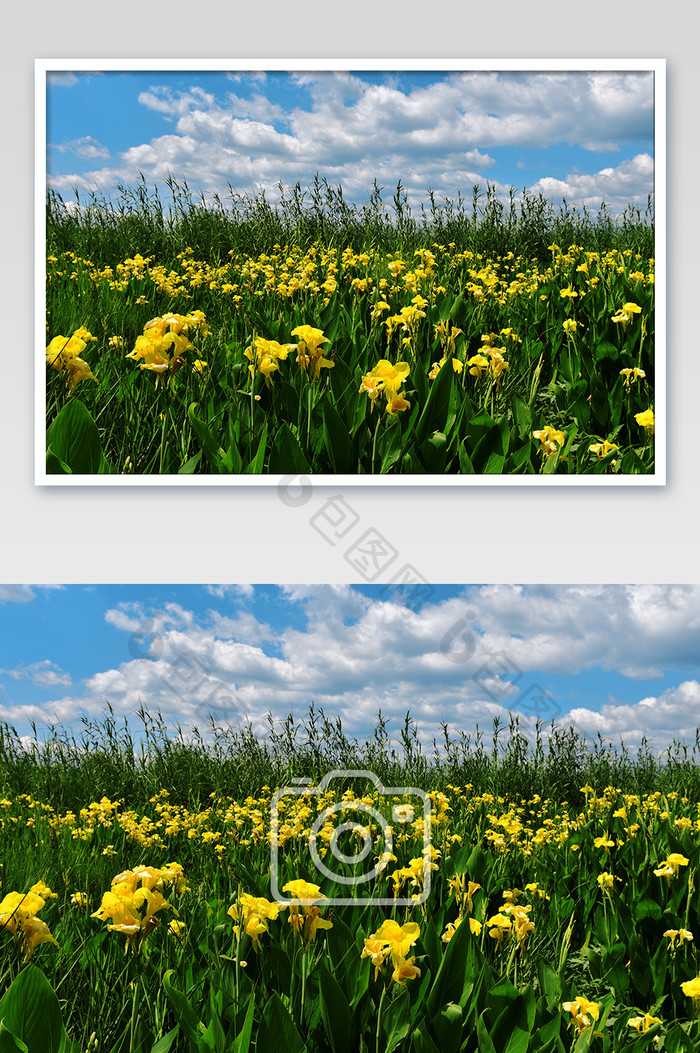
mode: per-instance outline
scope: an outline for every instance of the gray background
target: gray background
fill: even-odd
[[[149,4],[125,1],[102,9],[85,1],[65,6],[37,2],[33,20],[4,19],[1,105],[3,136],[0,165],[2,183],[0,437],[2,484],[0,582],[173,581],[361,582],[363,574],[348,564],[343,552],[367,530],[376,530],[399,554],[376,580],[383,582],[408,563],[429,581],[514,582],[689,582],[698,580],[700,357],[698,343],[700,292],[697,185],[699,150],[698,18],[690,18],[691,4],[638,2],[634,5],[500,2],[496,5],[408,2],[386,6],[368,2],[332,5],[188,3]],[[668,434],[666,487],[467,487],[352,487],[344,495],[354,514],[352,531],[331,545],[309,522],[339,489],[314,487],[296,507],[283,503],[275,487],[105,487],[39,488],[34,486],[34,58],[387,58],[401,68],[401,58],[666,58],[667,63]]]

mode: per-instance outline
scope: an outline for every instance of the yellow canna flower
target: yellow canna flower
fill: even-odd
[[[631,383],[636,381],[638,379],[644,379],[646,375],[645,371],[636,367],[634,368],[625,368],[621,370],[619,375],[623,376],[625,387],[629,387]]]
[[[631,321],[635,314],[641,313],[641,307],[633,303],[625,303],[618,313],[611,318],[613,322],[622,324],[623,328]]]
[[[400,985],[404,985],[408,979],[413,979],[421,976],[421,970],[415,966],[415,956],[408,959],[401,958],[396,964],[392,977],[392,981]]]
[[[483,355],[477,354],[468,360],[467,364],[469,367],[469,373],[475,377],[477,381],[482,379],[486,374],[489,368],[489,359]]]
[[[296,346],[297,352],[297,362],[302,370],[311,381],[317,378],[321,368],[333,368],[334,364],[331,360],[324,358],[321,345],[329,342],[321,330],[307,325],[301,325],[292,330],[292,336],[299,336],[299,341]]]
[[[681,987],[683,992],[686,996],[691,998],[696,1006],[700,1003],[700,975],[691,980],[681,983]]]
[[[370,939],[380,942],[387,947],[395,965],[402,961],[409,950],[420,936],[420,928],[418,924],[409,922],[401,926],[394,919],[386,919],[375,933],[371,934]]]
[[[646,435],[653,435],[655,428],[655,421],[653,409],[650,408],[645,411],[635,414],[635,419],[638,424],[645,429]]]
[[[591,1001],[582,996],[577,996],[574,1001],[566,1002],[562,1003],[562,1008],[567,1012],[571,1013],[572,1019],[569,1026],[575,1025],[580,1033],[598,1019],[600,1010],[599,1004]]]
[[[638,1034],[642,1034],[646,1032],[657,1023],[662,1023],[661,1018],[655,1017],[646,1012],[643,1016],[630,1018],[627,1023],[627,1026],[632,1027]]]
[[[617,445],[604,440],[603,442],[596,444],[589,445],[589,452],[595,453],[600,460],[609,454],[613,450],[620,449]]]
[[[83,326],[69,338],[60,335],[52,339],[46,349],[46,363],[64,376],[66,384],[72,393],[82,379],[91,379],[97,381],[88,364],[79,356],[87,348],[86,339],[95,340]]]
[[[375,967],[375,982],[378,977],[385,960],[389,956],[390,950],[388,945],[382,941],[375,938],[364,939],[364,948],[360,957],[363,958],[369,957],[372,963]]]
[[[539,440],[540,444],[539,452],[547,460],[559,450],[563,448],[566,438],[565,433],[548,425],[541,430],[533,431],[533,438]]]
[[[672,853],[667,856],[666,860],[660,863],[658,868],[653,871],[656,876],[665,878],[669,885],[672,878],[678,874],[679,867],[689,865],[689,859],[678,853]]]
[[[510,916],[503,913],[498,913],[490,918],[486,923],[489,929],[489,936],[497,941],[500,945],[510,936],[513,926]]]
[[[678,942],[678,946],[682,946],[683,942],[693,940],[693,934],[688,930],[683,929],[677,930],[668,929],[664,932],[663,936],[669,938],[669,950],[675,951],[676,947],[676,939]]]

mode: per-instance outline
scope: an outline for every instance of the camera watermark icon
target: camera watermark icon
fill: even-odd
[[[431,802],[426,792],[414,787],[385,787],[373,773],[365,770],[338,769],[330,772],[314,787],[308,779],[294,779],[291,786],[277,790],[271,800],[271,889],[273,899],[281,904],[291,902],[281,887],[286,883],[281,874],[279,835],[290,803],[305,797],[308,801],[325,796],[334,781],[342,786],[349,780],[360,780],[371,783],[374,797],[385,800],[391,820],[377,807],[362,799],[350,798],[345,793],[340,800],[319,809],[309,832],[307,871],[317,874],[319,886],[325,879],[334,885],[354,889],[355,895],[328,894],[322,901],[323,906],[414,906],[428,901],[431,885]],[[405,825],[410,823],[418,828],[422,837],[422,850],[415,851],[416,859],[420,855],[424,863],[413,895],[379,895],[374,889],[375,882],[387,868],[394,849],[394,824]],[[296,898],[292,900],[299,905],[318,905],[319,900]],[[378,829],[374,837],[370,825]],[[319,845],[324,849],[322,856]]]

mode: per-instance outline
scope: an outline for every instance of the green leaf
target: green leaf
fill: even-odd
[[[446,425],[451,393],[454,377],[454,371],[451,365],[451,361],[447,361],[440,370],[429,391],[428,397],[416,427],[415,432],[416,442],[420,443],[424,441],[430,432],[442,430]]]
[[[64,1029],[58,1000],[51,986],[39,969],[30,965],[19,974],[0,1001],[0,1019],[8,1030],[24,1044],[29,1053],[59,1053],[63,1040]]]
[[[254,456],[246,469],[246,474],[262,474],[264,466],[264,461],[267,442],[267,421],[265,421],[262,431],[257,450]]]
[[[620,350],[613,344],[606,340],[601,340],[593,347],[594,356],[597,361],[608,359],[615,361],[620,357]]]
[[[561,980],[559,974],[549,962],[542,958],[538,965],[538,975],[540,987],[545,998],[548,1011],[553,1012],[557,1009],[561,1001],[562,991]]]
[[[19,1039],[5,1026],[4,1021],[0,1021],[0,1053],[27,1053],[28,1048],[25,1043]]]
[[[57,457],[50,445],[47,449],[46,460],[46,474],[72,474],[70,467]]]
[[[426,1002],[427,1013],[432,1018],[448,1002],[459,1003],[465,990],[473,980],[475,958],[477,951],[468,921],[464,921],[455,931],[449,942]]]
[[[187,1037],[196,1042],[201,1035],[199,1019],[193,1011],[185,994],[173,986],[172,979],[176,970],[170,969],[163,976],[163,985],[168,999]]]
[[[275,435],[270,452],[269,463],[269,469],[270,473],[291,474],[306,474],[311,470],[298,440],[287,423],[283,422]]]
[[[180,1030],[179,1025],[176,1025],[176,1027],[170,1031],[155,1043],[152,1047],[150,1053],[169,1053]]]
[[[256,1049],[262,1051],[282,1050],[286,1053],[306,1053],[306,1047],[289,1013],[278,995],[274,992],[264,1007],[256,1041]]]
[[[193,474],[195,471],[202,457],[202,450],[200,450],[178,469],[178,474]]]
[[[95,474],[99,472],[102,453],[98,428],[89,412],[79,399],[74,398],[69,401],[58,414],[47,431],[47,446],[55,457],[74,474]]]
[[[251,994],[245,1018],[242,1028],[232,1045],[231,1053],[248,1053],[251,1041],[254,1017],[255,997],[254,993]]]
[[[196,416],[197,403],[192,403],[188,408],[187,414],[191,425],[203,449],[210,467],[214,473],[220,473],[222,469],[222,460],[224,456],[224,452],[214,438],[211,428]]]
[[[470,458],[468,451],[467,453],[466,438],[460,444],[458,449],[460,470],[461,474],[475,474],[475,470]]]
[[[400,988],[384,1013],[383,1021],[386,1037],[385,1053],[391,1053],[403,1040],[410,1031],[410,998],[407,988]]]
[[[494,1044],[491,1039],[489,1030],[484,1020],[484,1012],[477,1018],[477,1028],[478,1046],[480,1053],[498,1053]]]
[[[319,971],[320,989],[320,1008],[324,1027],[334,1053],[350,1053],[353,1047],[352,1036],[352,1026],[350,1006],[341,988],[324,963],[322,963]]]
[[[342,474],[351,474],[355,469],[352,440],[348,429],[330,400],[326,398],[321,405],[323,425],[323,441],[334,472]]]
[[[439,1053],[439,1049],[425,1031],[425,1024],[421,1024],[417,1029],[413,1031],[411,1040],[414,1053]]]

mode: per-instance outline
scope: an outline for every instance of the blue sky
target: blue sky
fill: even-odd
[[[630,203],[643,207],[653,187],[653,74],[649,72],[502,71],[498,72],[291,72],[129,71],[47,73],[47,159],[49,184],[69,198],[74,188],[112,194],[118,183],[133,184],[141,171],[150,185],[159,184],[170,174],[207,194],[224,193],[229,182],[237,192],[252,194],[264,188],[270,201],[277,199],[277,184],[308,186],[317,172],[332,184],[342,183],[347,200],[364,203],[376,177],[388,202],[400,178],[415,209],[431,188],[440,197],[471,196],[472,185],[491,183],[504,195],[511,186],[596,210],[602,199],[615,212]]]
[[[0,586],[0,717],[27,735],[30,720],[78,726],[82,714],[100,716],[108,700],[118,714],[131,715],[142,702],[174,722],[203,724],[210,710],[223,722],[250,723],[263,733],[267,717],[302,716],[312,700],[330,714],[340,714],[347,730],[361,739],[369,732],[379,707],[397,730],[408,708],[418,721],[422,737],[429,743],[444,720],[456,731],[489,730],[493,717],[518,714],[526,731],[538,717],[576,726],[580,732],[634,743],[644,734],[661,750],[675,737],[693,741],[700,716],[700,586],[462,586],[439,585],[419,603],[415,592],[389,593],[381,586],[320,586],[74,585],[70,586]]]

